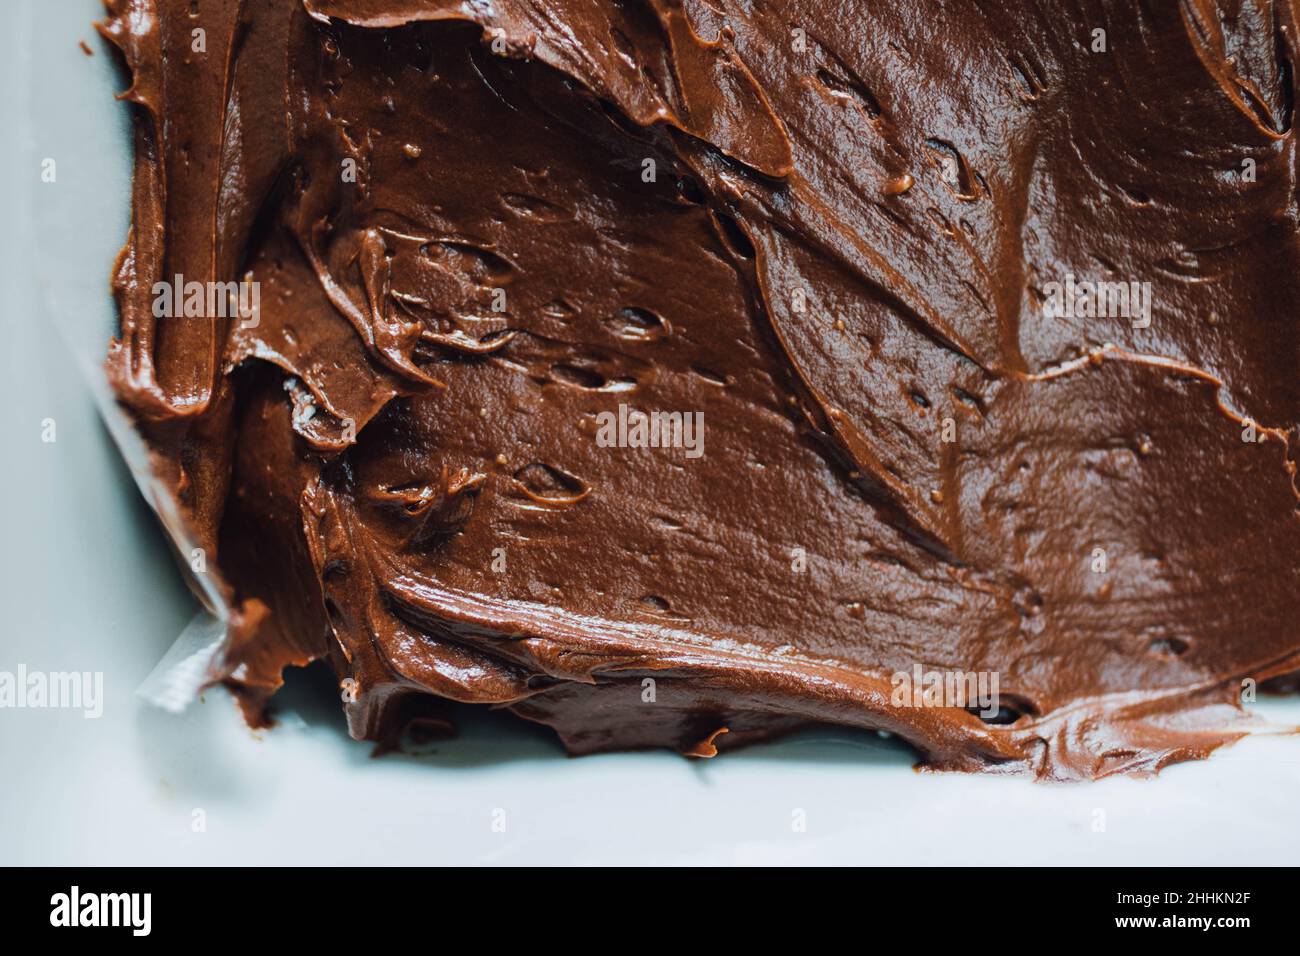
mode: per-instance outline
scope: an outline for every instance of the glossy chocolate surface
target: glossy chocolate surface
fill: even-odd
[[[664,745],[699,757],[815,721],[894,731],[918,748],[926,766],[1084,779],[1203,755],[1249,727],[1241,690],[1300,672],[1300,521],[1295,463],[1300,405],[1300,248],[1294,114],[1297,17],[1291,2],[644,0],[112,0],[104,32],[125,54],[135,108],[134,224],[115,279],[123,326],[107,365],[234,614],[220,674],[257,716],[287,667],[325,658],[339,675],[352,733],[390,746],[411,722],[438,721],[438,699],[497,705],[554,727],[572,752]],[[899,706],[896,677],[915,670],[997,674],[1002,715],[989,721],[961,706]],[[156,317],[157,282],[256,283],[256,315]],[[621,409],[703,423],[673,447],[610,446],[601,429]]]

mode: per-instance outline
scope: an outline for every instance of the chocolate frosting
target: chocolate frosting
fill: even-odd
[[[136,158],[132,228],[114,279],[122,326],[107,362],[119,398],[136,420],[232,625],[218,671],[257,718],[288,667],[324,658],[338,675],[352,734],[392,746],[406,728],[438,722],[440,700],[493,704],[553,727],[572,753],[662,745],[699,757],[816,721],[891,731],[917,747],[927,767],[1089,778],[1201,756],[1249,728],[1241,690],[1300,673],[1300,520],[1294,444],[1300,418],[1300,223],[1294,119],[1297,16],[1290,0],[808,2],[786,0],[110,0],[103,29],[130,69]],[[896,675],[916,669],[998,674],[1001,713],[898,704]],[[703,450],[607,446],[600,422],[623,409],[703,413]],[[257,316],[155,317],[156,282],[256,282]],[[1146,283],[1148,312],[1044,307],[1065,282]]]

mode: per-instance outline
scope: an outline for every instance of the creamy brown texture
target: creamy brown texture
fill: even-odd
[[[437,720],[439,699],[499,705],[555,728],[571,752],[661,745],[699,756],[818,721],[893,731],[913,743],[931,768],[1020,770],[1060,779],[1149,770],[1209,751],[1243,732],[1242,680],[1281,682],[1300,671],[1300,522],[1294,452],[1300,408],[1300,254],[1294,102],[1297,17],[1292,3],[1263,0],[852,2],[793,0],[111,0],[104,32],[125,54],[135,107],[134,224],[115,279],[123,326],[107,364],[232,618],[220,674],[258,714],[288,666],[326,658],[341,679],[352,734],[392,745],[405,726]],[[895,706],[891,676],[924,669],[998,672],[1005,722],[988,722],[962,708]],[[706,453],[599,446],[598,417],[623,403],[643,411],[703,411]],[[153,317],[153,284],[180,274],[187,281],[258,281],[261,322]],[[1046,290],[1067,278],[1151,283],[1151,319],[1045,315]]]

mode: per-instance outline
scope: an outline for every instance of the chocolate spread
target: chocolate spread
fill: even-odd
[[[352,734],[392,747],[405,729],[438,720],[442,700],[495,705],[554,728],[572,753],[661,746],[699,757],[818,721],[893,732],[917,747],[925,766],[1087,779],[1201,756],[1247,731],[1254,688],[1287,685],[1300,670],[1300,522],[1295,443],[1300,436],[1300,216],[1294,115],[1298,18],[1290,0],[961,0],[111,0],[103,32],[123,53],[135,125],[134,222],[114,278],[122,331],[109,350],[108,373],[145,439],[231,626],[217,672],[259,720],[286,667],[325,659],[337,674]],[[997,707],[898,692],[910,675],[995,675]]]

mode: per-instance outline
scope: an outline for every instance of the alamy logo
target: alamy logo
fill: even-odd
[[[996,717],[1000,712],[999,689],[999,676],[998,672],[924,671],[920,664],[914,664],[911,673],[901,671],[893,674],[891,680],[893,687],[891,702],[896,707],[943,707],[968,709],[977,708],[980,716],[988,720]]]
[[[1045,284],[1043,290],[1047,298],[1042,305],[1045,317],[1068,318],[1123,317],[1131,319],[1133,329],[1144,329],[1150,327],[1152,298],[1150,282],[1125,282],[1087,281],[1077,282],[1074,273],[1067,273],[1064,282],[1051,281]]]
[[[597,415],[598,428],[596,440],[598,447],[643,448],[684,448],[687,458],[696,459],[704,454],[704,412],[672,412],[658,411],[646,413],[620,403],[618,412],[604,411]]]
[[[53,672],[29,671],[24,664],[19,664],[16,671],[0,671],[0,708],[30,709],[81,709],[86,719],[96,719],[103,715],[103,672]]]
[[[50,925],[56,927],[131,927],[134,936],[149,936],[151,929],[151,893],[81,893],[79,887],[74,884],[68,893],[57,893],[51,897]]]
[[[151,291],[154,297],[152,312],[155,318],[240,318],[242,327],[253,328],[260,324],[260,283],[256,281],[234,282],[213,282],[185,281],[181,274],[176,274],[172,283],[161,281],[154,284]]]

